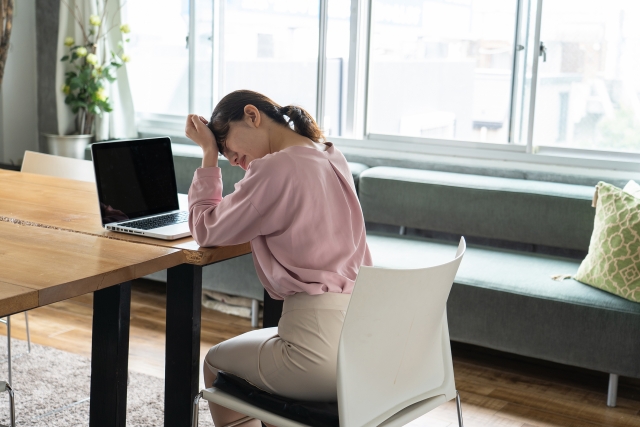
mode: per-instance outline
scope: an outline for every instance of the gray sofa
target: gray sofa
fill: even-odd
[[[452,340],[611,374],[609,404],[615,406],[617,375],[640,378],[640,305],[572,280],[553,281],[551,275],[574,274],[588,249],[595,213],[591,205],[594,187],[577,185],[389,167],[368,168],[361,164],[350,164],[357,186],[367,227],[368,241],[376,266],[395,268],[412,268],[431,265],[453,257],[459,236],[466,236],[469,246],[448,300],[448,321]],[[203,271],[203,287],[256,300],[263,300],[263,291],[254,269],[251,254],[205,267]],[[199,156],[175,155],[175,162],[179,192],[187,192],[195,169],[201,164]],[[232,192],[234,183],[244,177],[244,172],[223,162],[224,195]],[[166,281],[166,273],[158,273],[153,278]]]

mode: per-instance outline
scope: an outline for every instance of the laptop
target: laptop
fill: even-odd
[[[173,240],[191,235],[188,225],[188,212],[179,210],[178,197],[170,137],[154,138],[95,143],[91,146],[102,224],[107,230],[168,240]]]

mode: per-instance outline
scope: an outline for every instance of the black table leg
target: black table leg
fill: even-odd
[[[126,282],[119,285],[113,286],[94,292],[91,371],[90,402],[90,427],[126,427],[127,389],[129,341],[131,288],[131,282]]]
[[[265,289],[264,294],[263,321],[263,328],[273,327],[277,327],[280,318],[282,313],[283,305],[284,301],[280,300],[275,300],[269,296],[268,292]]]
[[[188,264],[184,264],[168,269],[167,273],[166,340],[165,388],[165,400],[164,423],[165,427],[189,427],[191,423],[193,401],[199,390],[201,313],[202,267]]]

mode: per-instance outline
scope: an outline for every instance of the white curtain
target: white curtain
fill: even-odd
[[[60,12],[57,55],[58,62],[56,69],[56,92],[58,131],[60,135],[67,135],[76,131],[75,116],[71,111],[70,107],[64,103],[65,95],[61,89],[64,84],[65,73],[69,62],[60,62],[61,58],[68,53],[68,48],[64,44],[65,37],[73,37],[77,43],[83,40],[82,32],[70,9],[75,10],[75,14],[81,18],[84,26],[88,26],[89,16],[97,13],[106,5],[108,21],[101,25],[109,25],[102,31],[113,27],[102,44],[98,48],[97,55],[101,63],[109,59],[111,51],[118,51],[118,42],[125,42],[119,28],[122,23],[122,11],[119,0],[74,0],[61,0],[60,5]],[[103,113],[101,117],[96,117],[94,131],[97,141],[120,138],[136,138],[138,134],[135,125],[135,112],[132,99],[126,64],[118,70],[117,79],[114,83],[105,82],[108,95],[113,111],[109,113]]]

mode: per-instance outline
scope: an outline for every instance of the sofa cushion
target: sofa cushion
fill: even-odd
[[[220,371],[212,386],[222,391],[256,407],[260,408],[282,417],[287,418],[312,427],[339,427],[338,402],[313,402],[301,401],[269,393],[258,388],[243,379],[229,373]]]
[[[595,225],[588,254],[582,263],[574,278],[579,281],[620,296],[629,300],[640,303],[640,199],[610,184],[600,182],[597,186],[597,201]]]
[[[469,245],[455,280],[447,305],[451,339],[509,352],[571,365],[640,378],[640,341],[636,338],[640,327],[640,305],[573,280],[553,281],[550,276],[557,274],[574,274],[578,268],[579,261],[500,249],[486,248]],[[371,250],[375,266],[390,268],[418,268],[450,261],[454,256],[457,245],[431,240],[368,232],[367,240]]]
[[[352,162],[348,162],[348,165],[353,177],[356,188],[358,191],[359,183],[359,178],[362,173],[363,172],[370,167],[366,165],[361,163]]]
[[[359,192],[365,220],[371,222],[487,238],[576,250],[587,251],[593,226],[594,212],[591,203],[594,187],[536,181],[389,167],[375,167],[366,170],[360,175]]]

